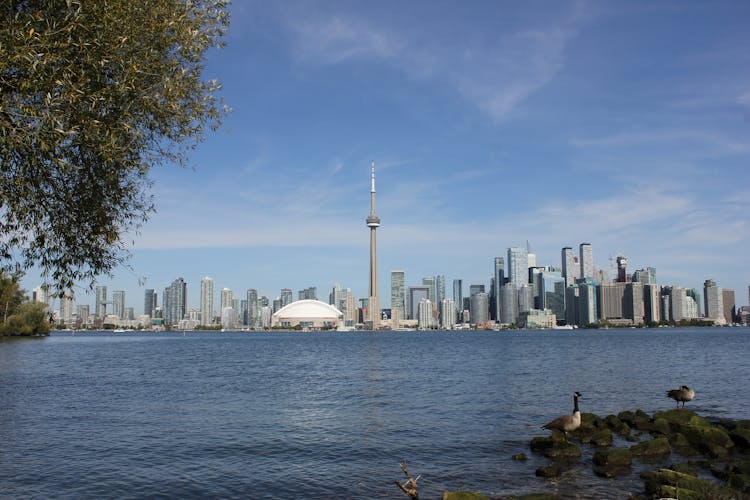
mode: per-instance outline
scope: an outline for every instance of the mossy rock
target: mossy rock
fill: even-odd
[[[684,435],[688,442],[699,451],[704,454],[714,457],[723,457],[734,445],[727,432],[721,428],[715,427],[708,427],[700,425],[683,425],[681,429],[681,434]]]
[[[575,431],[571,435],[585,443],[589,441],[591,436],[595,434],[599,429],[595,425],[583,422],[582,422],[581,426]]]
[[[693,498],[698,499],[731,497],[731,492],[715,483],[695,476],[668,469],[661,469],[657,471],[647,472],[641,474],[647,494],[655,496],[667,497],[685,499]]]
[[[711,426],[710,422],[704,418],[699,416],[700,415],[693,415],[688,422],[688,425],[698,426],[709,427]]]
[[[644,441],[630,447],[630,451],[633,456],[653,456],[666,455],[671,453],[671,449],[669,441],[666,437],[661,437],[655,439]]]
[[[630,427],[634,427],[635,421],[635,414],[631,411],[623,411],[617,414],[617,418],[622,422],[627,423]]]
[[[611,446],[613,442],[613,435],[611,430],[606,428],[599,431],[590,438],[589,442],[595,446],[602,447]]]
[[[678,429],[682,425],[687,425],[692,417],[696,416],[696,413],[690,410],[680,408],[654,413],[654,420],[661,418],[665,419],[670,425],[674,425],[673,429]]]
[[[602,421],[603,426],[610,429],[614,431],[618,431],[622,428],[624,424],[617,416],[613,415],[607,415]]]
[[[729,477],[728,484],[731,487],[744,493],[750,493],[750,475],[746,474],[734,474]]]
[[[669,469],[678,472],[698,477],[698,469],[694,466],[689,464],[683,463],[677,463],[670,465]]]
[[[482,494],[473,492],[458,491],[456,492],[444,492],[441,500],[490,500],[490,497]]]
[[[631,428],[627,423],[623,422],[621,427],[616,431],[619,435],[627,438],[630,434]]]
[[[579,447],[572,443],[557,443],[551,448],[547,449],[544,453],[546,457],[554,459],[569,458],[576,458],[581,456],[581,452]]]
[[[517,454],[512,455],[512,460],[517,461],[525,461],[529,459],[525,453],[519,453]]]
[[[537,468],[534,474],[539,477],[544,477],[548,478],[553,477],[559,477],[562,472],[560,466],[555,464],[550,465]]]
[[[739,420],[734,422],[735,426],[735,428],[750,429],[750,420]]]
[[[651,431],[661,434],[665,435],[669,435],[671,432],[671,428],[669,423],[666,419],[662,418],[656,418],[651,424]]]
[[[750,448],[750,429],[736,427],[735,429],[729,432],[729,437],[737,447],[744,449]]]
[[[596,451],[593,457],[593,463],[598,466],[630,466],[632,462],[632,455],[630,449],[609,449],[605,450],[600,450]]]
[[[532,451],[541,453],[553,447],[554,443],[550,436],[540,436],[538,437],[534,437],[530,442],[530,447]]]
[[[602,424],[602,420],[597,414],[591,413],[586,412],[581,414],[582,426],[584,424],[593,426],[597,428],[601,428]]]

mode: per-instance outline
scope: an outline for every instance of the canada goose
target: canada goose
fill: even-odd
[[[582,397],[580,392],[575,392],[573,395],[574,404],[573,415],[563,415],[551,421],[543,426],[544,429],[560,431],[564,433],[567,441],[567,433],[575,430],[579,428],[581,424],[581,414],[578,405],[578,398]]]
[[[693,400],[695,396],[695,391],[687,386],[683,385],[678,389],[673,389],[666,392],[666,396],[674,399],[677,403],[678,408],[681,401],[684,409],[685,402]]]

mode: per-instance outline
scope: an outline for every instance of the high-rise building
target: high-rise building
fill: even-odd
[[[201,324],[207,326],[213,324],[214,312],[214,282],[212,278],[208,276],[206,276],[201,280],[200,319]]]
[[[439,304],[446,298],[446,280],[444,275],[435,275],[436,297],[436,303]]]
[[[585,279],[595,279],[595,271],[593,253],[592,247],[590,243],[585,242],[580,244],[579,249],[580,278]]]
[[[173,281],[171,285],[164,290],[163,299],[163,312],[165,325],[172,326],[177,325],[178,322],[184,318],[187,310],[187,285],[183,278],[179,277]]]
[[[473,295],[477,293],[484,293],[485,291],[485,285],[483,284],[474,284],[469,286],[469,296]]]
[[[562,268],[562,276],[565,281],[565,286],[569,286],[575,283],[575,280],[580,277],[580,267],[578,262],[578,258],[574,254],[572,247],[563,247],[561,252]]]
[[[395,270],[391,272],[391,303],[392,319],[394,316],[394,311],[398,311],[398,319],[404,319],[405,305],[405,274],[403,270]]]
[[[497,323],[501,323],[502,309],[502,304],[500,290],[504,284],[504,257],[494,257],[494,275],[493,284],[491,292],[492,306],[492,314],[493,318]]]
[[[471,295],[470,300],[470,316],[472,324],[483,325],[489,321],[489,295],[485,292],[482,291]]]
[[[434,305],[431,300],[422,298],[418,304],[418,311],[417,315],[418,321],[418,325],[420,329],[434,329],[437,325],[436,319],[434,315]]]
[[[718,324],[724,324],[725,322],[724,316],[723,297],[722,289],[718,287],[715,281],[711,280],[706,280],[704,283],[704,314],[707,319],[713,320]]]
[[[632,278],[632,282],[639,282],[645,285],[652,285],[656,284],[656,269],[652,267],[648,267],[645,269],[641,269],[634,271]]]
[[[32,294],[32,301],[42,303],[45,307],[45,311],[49,311],[51,307],[52,298],[50,290],[50,286],[46,284],[43,284],[33,289]]]
[[[293,293],[291,289],[287,288],[281,289],[280,301],[280,305],[279,309],[293,302]],[[274,312],[277,310],[275,308]]]
[[[501,317],[502,323],[508,325],[517,324],[518,316],[518,291],[519,285],[510,282],[500,288],[501,302]]]
[[[90,306],[86,304],[87,305],[77,305],[76,310],[77,323],[78,327],[84,327],[90,323]]]
[[[507,249],[508,265],[508,274],[509,282],[518,285],[528,283],[528,253],[526,249],[518,247],[511,247]]]
[[[256,328],[259,326],[260,314],[260,308],[257,290],[251,288],[246,291],[247,309],[247,317],[246,321],[247,325],[251,328]]]
[[[658,285],[654,284],[643,284],[644,310],[644,320],[648,323],[657,323],[661,320],[660,295],[660,289]],[[638,283],[640,281],[634,281],[634,283]]]
[[[225,308],[234,308],[234,294],[230,289],[225,287],[221,290],[220,303],[220,307],[222,311],[222,315]]]
[[[299,291],[298,292],[298,300],[317,300],[317,287],[312,286]]]
[[[624,283],[628,281],[627,276],[627,258],[624,256],[619,256],[616,258],[617,268],[618,273],[617,282]]]
[[[453,279],[453,299],[457,312],[457,320],[462,322],[463,300],[463,279]],[[749,295],[750,293],[750,286],[749,288]]]
[[[103,319],[106,315],[107,293],[107,286],[97,286],[95,290],[96,295],[95,304],[95,317],[98,319]]]
[[[565,281],[560,272],[550,271],[544,271],[540,274],[539,299],[539,309],[550,309],[561,323],[565,319]]]
[[[144,310],[143,314],[148,316],[153,317],[153,312],[157,305],[157,292],[153,289],[146,289],[144,295]]]
[[[433,304],[436,303],[437,292],[435,278],[434,276],[431,276],[422,278],[422,286],[426,286],[430,289],[429,296],[430,302],[431,300]]]
[[[60,321],[68,326],[72,325],[74,321],[74,294],[72,290],[66,290],[60,300]]]
[[[735,323],[736,312],[735,299],[735,294],[734,290],[726,289],[722,289],[722,297],[724,316],[726,323],[731,325],[731,324]]]
[[[419,319],[419,304],[422,299],[429,299],[429,295],[430,291],[429,287],[423,286],[409,286],[407,293],[407,305],[406,303],[408,319]]]
[[[441,306],[441,325],[443,329],[451,329],[455,326],[456,322],[456,309],[455,305],[451,299],[443,299]]]
[[[380,224],[380,218],[376,215],[375,194],[375,164],[373,160],[371,167],[371,210],[366,220],[366,224],[370,229],[370,256],[369,271],[368,294],[368,321],[372,329],[378,329],[380,321],[380,311],[378,295],[377,262],[376,235],[376,231]]]
[[[113,291],[112,306],[112,314],[121,320],[125,319],[125,291],[119,290]]]

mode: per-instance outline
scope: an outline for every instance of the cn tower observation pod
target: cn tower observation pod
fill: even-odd
[[[334,329],[343,325],[343,313],[333,306],[317,300],[300,300],[291,303],[285,306],[272,315],[272,327],[286,327],[291,328],[299,326],[315,329],[322,328],[330,328]]]

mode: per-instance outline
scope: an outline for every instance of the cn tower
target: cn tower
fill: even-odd
[[[376,230],[380,225],[380,218],[376,215],[375,200],[375,164],[372,160],[371,171],[371,210],[369,215],[366,220],[366,224],[370,229],[370,257],[369,274],[368,297],[368,315],[373,329],[378,329],[380,322],[380,312],[378,298],[377,263],[376,238]]]

